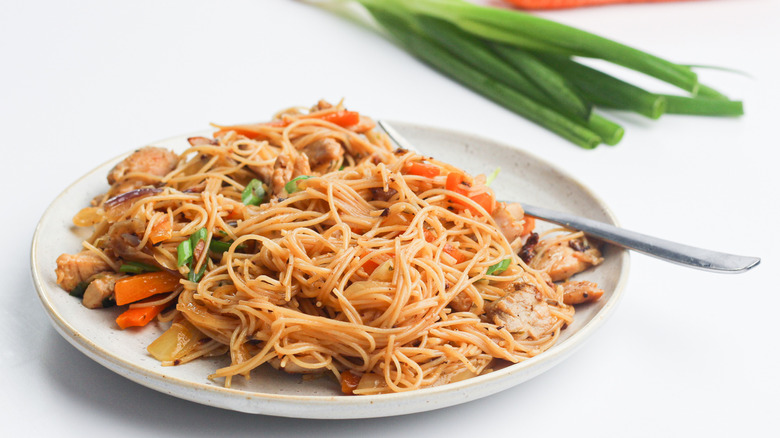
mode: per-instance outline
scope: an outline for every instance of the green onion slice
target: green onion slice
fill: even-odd
[[[242,202],[246,205],[258,205],[262,202],[266,195],[266,192],[261,181],[257,179],[252,179],[247,185],[242,193]]]
[[[209,247],[210,251],[218,253],[222,253],[228,250],[234,241],[233,240],[227,241],[211,240]],[[247,245],[241,244],[237,246],[237,249],[244,249]]]
[[[505,271],[509,267],[511,263],[511,259],[507,258],[498,263],[491,266],[487,269],[486,274],[487,275],[499,274]]]
[[[89,282],[80,282],[68,293],[72,296],[79,298],[83,297],[85,291],[88,286]]]
[[[196,272],[193,266],[188,275],[188,280],[196,283],[200,281],[200,280],[203,276],[206,270],[206,264],[204,264],[201,269],[200,271]]]
[[[187,239],[179,244],[177,248],[177,266],[180,267],[190,262],[193,257],[192,244],[190,239]]]
[[[201,240],[205,241],[207,237],[207,232],[206,228],[202,228],[198,230],[195,233],[190,236],[191,247],[194,249]]]
[[[125,273],[138,274],[148,272],[152,272],[159,271],[159,267],[140,262],[132,261],[126,261],[120,266],[119,271]]]
[[[485,185],[488,186],[495,180],[501,170],[498,166],[491,174],[487,176],[486,180]]]
[[[305,180],[311,178],[312,178],[312,176],[306,175],[302,175],[295,178],[294,178],[287,183],[286,183],[284,187],[286,192],[290,194],[295,192],[299,190],[299,188],[297,182],[301,180]]]

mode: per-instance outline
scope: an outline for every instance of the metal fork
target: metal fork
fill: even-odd
[[[522,208],[528,215],[575,230],[579,230],[601,240],[624,248],[629,249],[673,263],[702,270],[725,273],[737,273],[746,272],[760,263],[760,258],[718,252],[677,243],[628,230],[605,223],[566,213],[526,204],[521,202]],[[387,134],[392,141],[401,148],[413,151],[419,151],[393,128],[389,123],[379,120],[378,124]]]

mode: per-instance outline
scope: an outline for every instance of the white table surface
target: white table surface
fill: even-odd
[[[780,387],[777,318],[780,301],[778,273],[780,209],[778,167],[780,2],[769,0],[721,0],[596,8],[544,13],[547,17],[588,30],[682,63],[716,65],[741,69],[746,75],[713,70],[699,71],[702,81],[745,103],[746,115],[738,120],[672,116],[654,122],[620,113],[607,114],[624,124],[627,132],[621,145],[586,152],[450,81],[404,53],[377,33],[321,9],[290,0],[105,2],[3,1],[0,5],[0,119],[4,147],[2,185],[4,241],[0,317],[0,367],[4,381],[0,395],[0,436],[121,437],[160,436],[472,436],[777,436]],[[262,120],[283,107],[312,104],[321,97],[333,101],[344,98],[347,106],[378,118],[408,121],[471,132],[509,143],[558,164],[602,197],[625,227],[690,244],[763,258],[760,267],[740,275],[704,273],[633,254],[626,294],[615,315],[571,358],[541,376],[493,396],[446,409],[398,417],[343,421],[285,419],[225,411],[170,397],[126,380],[88,359],[56,334],[37,298],[28,267],[33,229],[47,206],[64,187],[101,162],[153,140],[206,128],[210,124]]]

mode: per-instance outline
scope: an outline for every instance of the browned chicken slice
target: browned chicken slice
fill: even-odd
[[[141,173],[159,177],[164,176],[176,168],[180,157],[173,152],[164,148],[148,146],[137,150],[121,162],[116,165],[108,174],[108,183],[112,185],[122,180],[129,174]],[[155,179],[144,178],[140,176],[132,178],[146,184],[155,183]]]
[[[111,267],[98,255],[89,251],[83,251],[76,254],[63,254],[58,257],[56,261],[57,266],[55,270],[58,285],[69,292],[81,283],[86,282],[89,278],[98,273],[111,270]]]
[[[102,308],[106,299],[111,298],[114,294],[114,288],[116,281],[125,275],[112,272],[103,272],[95,275],[91,280],[83,295],[82,303],[85,307],[93,309],[96,308]]]
[[[599,288],[597,284],[589,281],[571,281],[561,284],[564,290],[563,303],[570,305],[575,305],[598,300],[605,292]]]
[[[280,196],[285,194],[284,188],[287,182],[299,176],[307,175],[311,175],[311,169],[309,165],[309,160],[306,154],[302,153],[293,159],[288,154],[280,154],[275,161],[273,173],[271,179],[271,190],[274,196]]]
[[[534,285],[527,283],[518,283],[515,290],[486,306],[486,317],[496,325],[505,327],[509,332],[519,335],[527,335],[537,340],[544,333],[550,330],[558,320],[551,314],[549,306]]]
[[[530,262],[529,266],[535,269],[545,271],[549,276],[554,282],[566,280],[572,276],[593,266],[600,264],[603,260],[600,251],[596,248],[590,246],[587,240],[580,238],[559,242],[548,247],[543,247],[542,252],[534,256]]]
[[[217,140],[216,139],[199,136],[197,137],[190,137],[186,140],[193,146],[210,145],[217,145],[219,144]]]
[[[513,204],[497,203],[497,206],[492,215],[499,229],[516,252],[520,249],[522,245],[519,239],[522,235],[524,224],[524,212],[520,204],[512,203]]]
[[[140,238],[144,233],[146,225],[144,221],[136,218],[120,221],[112,224],[106,233],[108,239],[105,247],[109,248],[115,256],[126,260],[130,260],[147,263],[155,264],[154,257],[143,251],[143,248],[139,248]]]
[[[372,130],[377,126],[374,120],[366,116],[360,115],[359,118],[359,122],[355,125],[346,128],[359,134],[365,133]]]
[[[337,160],[343,156],[344,150],[339,142],[332,138],[321,138],[303,148],[303,152],[308,156],[310,167],[313,169],[319,167],[320,165],[327,164],[333,161]]]

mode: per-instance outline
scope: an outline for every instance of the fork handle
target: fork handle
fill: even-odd
[[[760,263],[760,258],[723,253],[699,248],[669,241],[635,232],[597,221],[532,205],[522,204],[525,214],[570,228],[582,231],[587,234],[612,244],[637,251],[647,255],[682,265],[709,271],[728,273],[739,273],[747,271]]]

